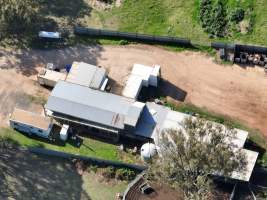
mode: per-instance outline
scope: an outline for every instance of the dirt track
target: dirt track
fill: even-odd
[[[205,107],[210,110],[236,118],[244,122],[249,126],[258,129],[267,136],[267,126],[264,124],[267,119],[267,77],[264,72],[257,68],[249,68],[245,69],[238,66],[222,66],[215,63],[208,57],[201,53],[193,52],[183,52],[179,53],[171,52],[155,47],[143,45],[134,45],[130,46],[121,46],[87,47],[81,46],[58,50],[37,50],[18,52],[8,52],[2,51],[2,66],[14,67],[23,74],[27,76],[23,77],[27,81],[34,76],[37,72],[38,67],[42,67],[46,62],[53,62],[61,66],[70,63],[75,60],[103,66],[108,69],[111,78],[123,84],[133,64],[136,63],[147,65],[159,64],[162,68],[162,76],[170,89],[165,93],[174,98],[181,99],[181,93],[185,98],[185,102],[190,102],[201,107]],[[0,80],[0,85],[2,81],[1,76],[6,76],[6,73],[10,73],[10,70],[1,71]],[[0,67],[1,65],[1,56],[0,58]]]

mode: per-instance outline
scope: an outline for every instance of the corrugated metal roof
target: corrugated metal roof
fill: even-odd
[[[101,86],[101,84],[105,78],[106,74],[106,73],[105,69],[89,64],[82,62],[73,62],[72,66],[68,75],[66,79],[67,82],[69,82],[85,86],[96,89],[99,89]]]
[[[140,117],[139,121],[135,130],[135,134],[141,136],[154,139],[154,140],[158,138],[156,137],[154,136],[157,135],[158,135],[162,125],[164,122],[168,113],[169,109],[166,107],[155,104],[156,103],[147,102]]]
[[[125,86],[123,90],[122,95],[126,97],[131,98],[137,99],[137,98],[142,87],[143,86],[148,87],[149,85],[157,87],[157,78],[159,75],[160,70],[160,66],[158,65],[157,65],[153,67],[146,66],[139,64],[134,64],[133,68],[129,76]]]
[[[259,153],[257,152],[245,149],[241,149],[241,153],[243,153],[245,155],[247,163],[246,162],[246,166],[243,167],[242,170],[238,171],[237,170],[233,171],[231,175],[230,174],[230,178],[245,181],[249,181],[255,165],[256,164],[257,158]]]
[[[15,122],[19,122],[23,124],[27,124],[27,125],[31,126],[45,130],[48,130],[49,126],[51,122],[51,121],[48,117],[42,116],[38,114],[27,111],[21,109],[15,108],[10,118],[10,120]]]
[[[91,89],[87,87],[75,84],[62,81],[59,81],[51,93],[45,108],[54,112],[56,112],[92,122],[93,122],[120,129],[123,129],[126,116],[128,115],[128,112],[135,102],[134,100],[113,94]],[[133,116],[138,118],[143,108],[139,108],[139,115]]]
[[[123,90],[122,95],[126,97],[135,99],[137,98],[140,91],[142,87],[142,81],[143,81],[141,77],[139,76],[134,75],[130,75],[130,76],[127,81],[127,83]]]
[[[138,135],[151,138],[154,140],[155,144],[159,144],[159,137],[161,132],[165,129],[180,129],[182,128],[181,124],[186,118],[191,116],[180,112],[173,111],[168,108],[164,106],[158,105],[154,103],[147,103],[141,116],[134,134]],[[228,142],[234,145],[233,150],[239,149],[246,155],[247,161],[247,166],[243,170],[239,171],[234,171],[230,176],[230,178],[245,181],[249,181],[252,172],[257,159],[258,153],[250,150],[243,149],[246,139],[248,135],[248,132],[240,129],[235,129],[237,135],[233,138],[229,138]],[[214,126],[218,123],[213,122]],[[226,129],[222,124],[221,126]]]
[[[129,125],[133,127],[136,127],[140,114],[140,110],[142,111],[145,105],[144,103],[139,102],[135,102],[129,109],[127,113],[126,119],[125,120],[125,124]]]

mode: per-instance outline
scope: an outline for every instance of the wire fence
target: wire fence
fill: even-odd
[[[116,31],[99,29],[88,28],[80,27],[75,27],[74,30],[74,34],[87,36],[94,37],[115,38],[141,42],[150,43],[165,44],[181,46],[189,47],[192,46],[191,41],[187,39],[174,37],[166,36],[160,36],[144,34],[134,33]]]
[[[190,39],[181,38],[168,36],[161,36],[145,34],[127,32],[123,32],[111,30],[99,29],[76,26],[77,27],[65,27],[57,28],[57,31],[61,33],[62,37],[66,38],[70,35],[74,35],[95,38],[100,38],[117,39],[131,41],[142,42],[140,43],[159,44],[170,45],[179,47],[198,48],[198,44],[197,42],[193,44]],[[228,51],[232,51],[236,56],[241,52],[251,53],[255,53],[267,55],[267,47],[251,45],[232,44],[228,43],[218,42],[213,42],[205,46],[210,47],[217,50],[224,49]],[[0,39],[9,34],[7,33],[13,34],[22,35],[26,33],[31,35],[32,39],[38,39],[38,32],[43,30],[39,26],[25,27],[8,27],[0,25]]]
[[[126,163],[115,161],[96,158],[85,156],[77,155],[63,152],[46,149],[42,148],[34,147],[29,147],[28,150],[32,153],[49,156],[57,157],[67,159],[76,159],[85,161],[91,163],[91,164],[105,167],[108,166],[112,166],[116,168],[126,168],[134,170],[141,172],[148,168],[145,166],[139,165]]]

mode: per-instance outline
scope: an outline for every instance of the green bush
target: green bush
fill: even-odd
[[[102,176],[108,179],[110,179],[115,178],[116,172],[115,168],[113,167],[106,167],[108,168],[103,168],[102,171]]]
[[[119,43],[119,45],[128,45],[130,43],[126,40],[120,40]]]
[[[243,20],[245,15],[245,11],[241,8],[237,8],[233,10],[230,15],[231,15],[230,18],[231,21],[237,23],[238,23]]]
[[[90,165],[88,169],[91,173],[92,172],[96,173],[98,169],[98,166],[94,165]]]
[[[212,1],[210,0],[200,0],[200,18],[202,25],[202,26],[206,31],[210,27],[212,18],[211,19],[212,5]]]
[[[133,170],[122,168],[118,169],[116,171],[116,179],[120,180],[124,180],[128,181],[133,180],[136,175],[136,174]]]
[[[226,32],[227,19],[226,10],[224,6],[224,4],[223,0],[217,0],[212,11],[212,19],[211,30],[210,32],[216,36],[221,37],[225,36]]]
[[[232,32],[238,30],[233,28],[234,27],[241,21],[244,19],[245,15],[245,11],[241,8],[238,7],[231,11],[232,10],[227,9],[227,1],[225,0],[200,0],[199,13],[202,28],[208,33],[209,33],[211,38],[215,36],[220,37],[228,36]]]

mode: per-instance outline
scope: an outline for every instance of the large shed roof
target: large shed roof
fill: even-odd
[[[147,102],[146,105],[135,130],[135,134],[141,136],[151,138],[153,139],[156,145],[159,145],[160,139],[159,141],[160,136],[163,132],[163,130],[168,129],[182,129],[182,123],[185,119],[189,117],[190,115],[179,112],[173,111],[168,108],[167,107],[155,104],[156,103]],[[235,149],[239,149],[246,155],[247,161],[247,166],[243,170],[239,171],[235,171],[231,174],[230,178],[244,181],[249,181],[251,175],[259,153],[243,149],[245,142],[248,136],[248,132],[240,129],[235,129],[236,133],[236,137],[232,138],[231,137],[226,141],[234,145],[233,152]],[[225,127],[222,125],[223,128],[227,128]]]
[[[124,129],[125,120],[130,113],[130,117],[135,121],[137,121],[141,112],[142,112],[143,106],[135,106],[135,101],[131,99],[109,93],[104,92],[96,90],[83,86],[63,81],[59,81],[51,93],[45,108],[53,112],[56,112],[65,115],[92,122],[114,128],[120,129]],[[135,114],[133,115],[131,114],[133,106],[135,109]]]
[[[99,89],[101,86],[102,82],[103,82],[106,75],[106,73],[105,69],[89,64],[82,62],[73,62],[72,66],[68,75],[66,79],[67,82],[69,82],[85,86],[96,89]]]

